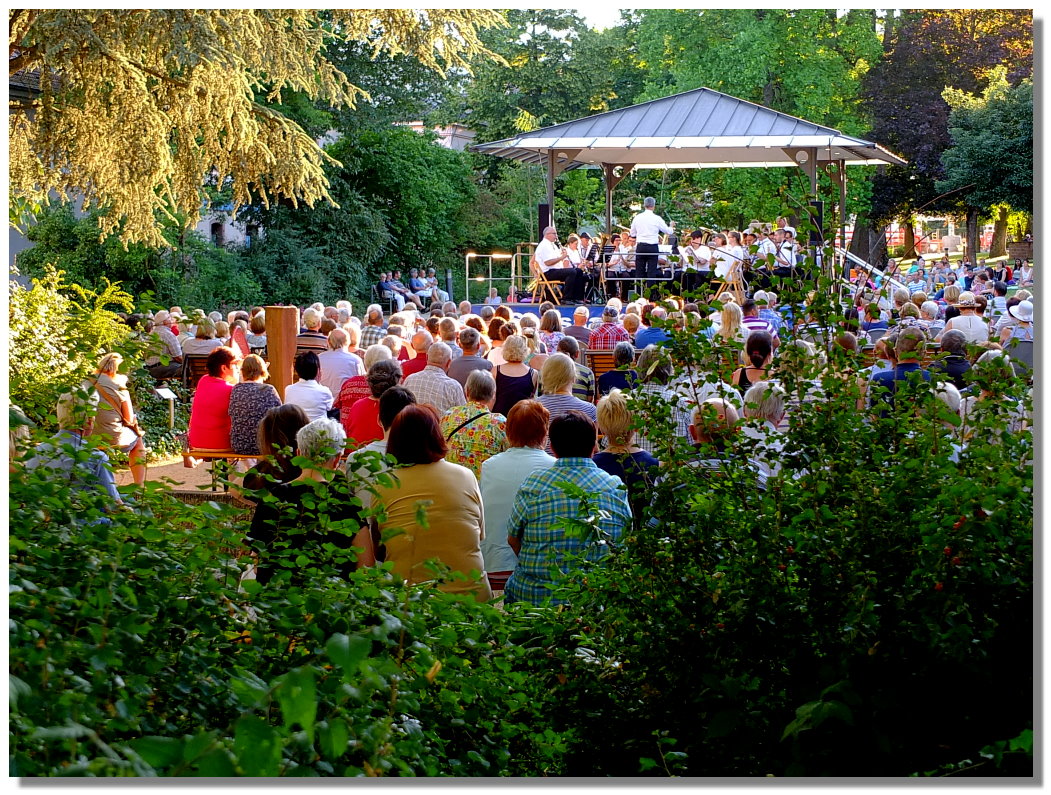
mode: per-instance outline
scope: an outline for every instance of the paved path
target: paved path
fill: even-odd
[[[199,486],[209,487],[211,483],[210,462],[201,463],[196,469],[187,468],[183,465],[182,458],[178,457],[150,465],[147,470],[147,481],[160,481],[167,478],[177,482],[172,488],[182,490],[197,490]],[[121,469],[114,472],[118,486],[129,485],[133,482],[130,471],[126,469]]]

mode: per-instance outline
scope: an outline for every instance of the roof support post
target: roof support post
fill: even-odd
[[[547,151],[546,177],[547,199],[550,216],[550,223],[554,227],[554,178],[573,163],[574,159],[580,150],[557,151],[554,147]]]
[[[624,165],[619,167],[623,170],[619,176],[614,172],[618,165],[603,163],[602,165],[604,177],[606,208],[605,218],[606,222],[605,228],[607,239],[612,235],[612,209],[613,203],[612,199],[614,189],[630,172],[634,166],[632,165]]]
[[[824,169],[835,186],[839,188],[838,204],[839,216],[839,232],[840,248],[843,253],[841,257],[841,265],[843,278],[849,280],[849,267],[846,257],[847,244],[846,233],[847,218],[846,213],[846,203],[847,177],[845,160],[839,159],[825,164]]]

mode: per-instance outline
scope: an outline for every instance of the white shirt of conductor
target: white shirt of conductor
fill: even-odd
[[[545,273],[550,270],[566,267],[563,263],[566,254],[556,241],[557,234],[554,227],[546,227],[544,231],[544,238],[537,246],[534,252],[533,258],[540,268],[541,272]]]
[[[668,226],[662,218],[653,212],[652,198],[648,197],[644,203],[645,209],[634,217],[631,224],[630,235],[636,238],[637,243],[658,245],[660,233],[672,234],[673,230]]]

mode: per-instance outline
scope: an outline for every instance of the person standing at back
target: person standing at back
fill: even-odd
[[[654,197],[646,197],[643,202],[643,211],[632,219],[630,234],[636,241],[636,280],[646,280],[646,287],[652,287],[658,275],[659,234],[673,234],[673,231],[663,219],[654,213],[655,201]]]

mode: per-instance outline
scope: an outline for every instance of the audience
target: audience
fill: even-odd
[[[379,419],[379,399],[387,390],[401,383],[402,372],[400,363],[392,359],[385,359],[375,362],[369,370],[366,377],[370,391],[370,395],[355,402],[347,414],[346,421],[343,425],[349,449],[356,449],[383,438],[383,428]]]
[[[94,423],[94,432],[128,455],[130,471],[137,486],[144,486],[146,474],[146,452],[142,437],[144,433],[138,422],[127,386],[128,377],[117,372],[124,358],[118,353],[107,353],[99,362],[93,384],[100,397]]]
[[[414,393],[418,403],[432,405],[440,414],[466,401],[462,386],[446,374],[452,360],[449,347],[444,343],[435,343],[427,350],[427,364],[424,369],[407,377],[403,384]]]
[[[482,462],[507,449],[505,426],[506,421],[504,415],[492,412],[496,395],[496,383],[488,371],[474,370],[467,378],[465,391],[466,403],[448,410],[442,417],[440,427],[448,448],[445,460],[467,467],[480,479]]]
[[[615,369],[607,371],[598,377],[597,386],[599,395],[609,394],[614,388],[623,391],[629,391],[634,388],[638,380],[638,373],[632,366],[635,359],[635,346],[630,342],[620,342],[614,349],[613,354]]]
[[[649,489],[656,480],[656,473],[659,463],[655,456],[634,444],[635,430],[632,426],[634,418],[628,407],[627,399],[619,389],[614,388],[611,392],[600,399],[597,406],[598,430],[604,436],[605,446],[603,450],[594,454],[592,458],[598,467],[609,474],[618,477],[627,488],[633,513],[649,502]]]
[[[327,339],[328,350],[318,354],[318,358],[321,374],[318,379],[319,383],[328,389],[333,396],[338,395],[345,380],[363,374],[365,370],[361,358],[350,352],[350,336],[344,329],[337,328],[329,332]]]
[[[544,393],[538,399],[552,415],[571,410],[581,411],[593,422],[597,420],[596,408],[594,404],[586,402],[573,395],[573,390],[577,377],[577,370],[572,360],[565,353],[554,353],[545,362],[541,371],[541,385]]]
[[[461,387],[465,387],[468,376],[474,371],[491,371],[494,364],[477,354],[481,344],[481,336],[477,330],[471,327],[466,327],[459,333],[459,345],[463,352],[461,356],[451,361],[448,366],[448,376],[459,383]]]

